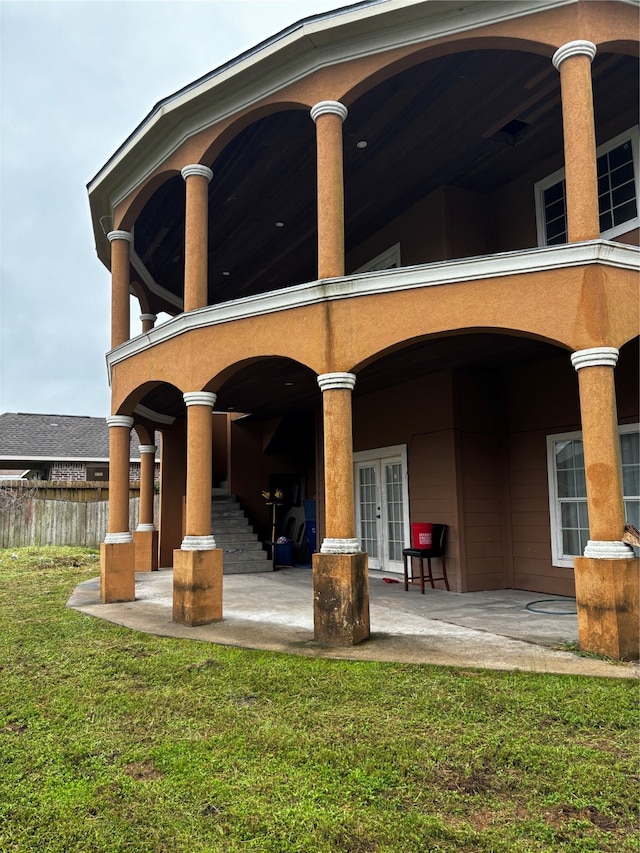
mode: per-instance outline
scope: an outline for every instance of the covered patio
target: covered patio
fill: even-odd
[[[172,621],[172,569],[136,574],[136,600],[131,602],[101,604],[99,577],[78,585],[68,602],[70,608],[141,632],[233,646],[329,658],[431,664],[450,666],[613,677],[639,677],[639,664],[623,664],[579,656],[562,648],[577,643],[577,618],[573,599],[512,589],[458,594],[427,588],[423,597],[416,585],[405,592],[402,583],[384,582],[390,575],[369,571],[371,639],[354,647],[338,648],[313,641],[312,571],[302,568],[287,568],[273,572],[224,576],[224,621],[198,627],[186,626]]]

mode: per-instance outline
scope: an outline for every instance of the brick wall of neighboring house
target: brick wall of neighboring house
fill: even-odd
[[[86,481],[86,467],[84,463],[52,463],[51,470],[49,477],[51,480],[62,481]]]
[[[87,467],[85,463],[54,463],[51,467],[49,479],[53,481],[72,482],[87,481]],[[140,483],[140,462],[131,462],[129,476],[131,483]],[[156,463],[154,479],[157,483],[159,480],[159,463]]]

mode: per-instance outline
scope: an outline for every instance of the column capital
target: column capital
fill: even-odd
[[[562,62],[569,57],[580,55],[584,55],[588,57],[590,61],[593,61],[597,50],[596,45],[587,40],[574,40],[563,45],[557,49],[552,58],[552,63],[558,71]]]
[[[107,239],[111,242],[118,240],[128,241],[131,245],[133,242],[133,236],[131,232],[124,230],[113,230],[107,233]]]
[[[213,177],[213,171],[207,166],[200,164],[191,164],[182,168],[181,173],[184,180],[191,176],[198,176],[205,177],[209,183]]]
[[[140,454],[147,453],[155,455],[157,449],[156,445],[139,445],[139,450]]]
[[[216,393],[201,391],[196,391],[194,392],[185,392],[183,395],[184,401],[186,406],[208,406],[212,408],[215,404],[217,397]]]
[[[577,351],[571,354],[571,360],[574,367],[577,371],[585,367],[605,366],[614,368],[618,362],[619,349],[612,347],[596,347]]]
[[[153,323],[157,320],[157,315],[152,313],[144,313],[140,315],[139,314],[139,319],[144,322],[145,321],[149,321]]]
[[[125,427],[129,429],[133,427],[134,420],[132,417],[120,415],[115,415],[106,417],[106,421],[109,428],[118,427]]]
[[[327,390],[353,390],[355,385],[356,375],[348,372],[335,372],[318,375],[317,379],[319,387],[323,392]]]
[[[312,119],[315,123],[319,117],[323,115],[329,114],[338,115],[341,119],[343,123],[347,117],[348,113],[347,109],[341,102],[330,100],[326,100],[324,101],[320,101],[311,108],[310,113]]]

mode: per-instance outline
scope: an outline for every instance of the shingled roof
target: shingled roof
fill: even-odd
[[[105,418],[82,416],[21,413],[5,413],[0,415],[0,460],[109,462],[109,430]],[[130,459],[139,460],[139,442],[136,432],[131,432]]]

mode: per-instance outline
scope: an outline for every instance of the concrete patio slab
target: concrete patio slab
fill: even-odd
[[[640,677],[640,666],[584,657],[553,647],[577,641],[577,620],[574,600],[516,590],[504,590],[459,594],[428,588],[422,596],[417,586],[405,591],[394,576],[369,572],[370,589],[371,639],[354,647],[336,648],[315,643],[313,633],[312,576],[310,569],[288,568],[273,572],[224,576],[223,622],[191,628],[172,622],[172,569],[136,574],[136,601],[116,604],[101,604],[98,577],[78,585],[67,604],[78,611],[142,632],[241,647],[337,659],[372,660],[622,678]]]

